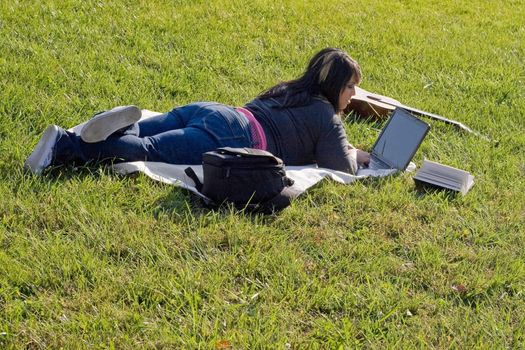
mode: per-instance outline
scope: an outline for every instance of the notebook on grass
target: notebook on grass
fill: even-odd
[[[379,135],[370,153],[370,158],[369,169],[396,169],[404,171],[413,157],[428,132],[430,125],[417,118],[404,109],[400,108],[396,108]]]

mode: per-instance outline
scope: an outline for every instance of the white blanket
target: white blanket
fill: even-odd
[[[369,169],[359,169],[356,175],[352,175],[342,172],[324,168],[318,168],[315,164],[303,166],[286,166],[286,175],[294,180],[293,188],[301,193],[325,178],[329,178],[335,181],[345,184],[349,184],[356,180],[368,177],[382,177],[394,174],[398,171],[394,169],[371,170]],[[159,162],[138,161],[136,162],[126,162],[113,165],[113,169],[119,173],[124,175],[140,171],[154,180],[182,187],[202,197],[202,195],[196,190],[194,182],[183,172],[189,165],[177,165]],[[198,165],[191,165],[201,182],[203,178],[202,166]],[[142,110],[142,119],[148,118],[160,113],[147,110]],[[69,130],[79,134],[84,124],[82,123]],[[406,171],[411,171],[415,170],[415,163],[410,163]]]

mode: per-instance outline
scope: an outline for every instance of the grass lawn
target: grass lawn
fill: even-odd
[[[0,3],[0,349],[138,348],[287,349],[320,348],[525,348],[525,4],[523,0],[421,1],[360,0],[286,1],[169,1],[165,0],[131,1],[15,0]],[[233,210],[209,211],[200,207],[186,191],[139,176],[121,177],[104,167],[62,168],[37,178],[21,168],[47,125],[73,126],[96,112],[123,104],[134,104],[149,110],[168,111],[174,106],[205,99],[240,106],[274,83],[299,76],[313,53],[326,46],[342,47],[362,64],[364,78],[362,88],[396,98],[405,104],[455,119],[497,140],[498,145],[437,122],[413,160],[419,165],[424,157],[470,171],[477,182],[465,197],[441,192],[423,193],[416,190],[410,173],[379,180],[367,180],[347,186],[326,181],[309,191],[278,216],[250,216]],[[383,123],[349,117],[345,123],[351,143],[370,147]]]

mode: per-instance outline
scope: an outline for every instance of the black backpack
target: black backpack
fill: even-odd
[[[224,203],[232,203],[236,208],[255,212],[270,213],[282,210],[290,204],[291,200],[300,193],[291,187],[294,181],[286,176],[285,168],[281,159],[266,151],[248,148],[236,148],[224,147],[203,154],[203,184],[199,180],[192,168],[188,168],[184,171],[195,183],[197,190],[210,200],[205,203],[213,207],[217,207]]]

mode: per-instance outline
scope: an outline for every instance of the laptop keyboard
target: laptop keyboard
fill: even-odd
[[[382,169],[391,169],[391,167],[377,158],[373,156],[371,156],[368,168],[371,169],[375,170]]]

